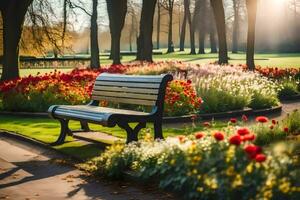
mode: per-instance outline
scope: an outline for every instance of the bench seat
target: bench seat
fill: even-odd
[[[77,120],[95,123],[105,126],[112,127],[116,125],[115,122],[116,122],[115,118],[121,118],[129,123],[132,121],[136,122],[138,120],[140,121],[147,120],[147,117],[149,117],[152,115],[149,113],[141,112],[137,111],[121,109],[88,105],[77,105],[73,106],[67,105],[55,105],[49,108],[52,118],[63,118],[61,119],[67,118],[73,120]],[[131,117],[136,116],[134,119]]]

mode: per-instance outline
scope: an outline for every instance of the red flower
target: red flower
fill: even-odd
[[[250,134],[250,132],[248,128],[239,128],[237,131],[237,132],[240,136],[244,136]]]
[[[240,135],[234,135],[230,137],[229,142],[231,144],[239,146],[241,144],[242,140]]]
[[[274,127],[272,124],[270,127],[271,130],[275,128]]]
[[[284,127],[283,131],[284,129],[284,132],[288,133],[289,132],[289,128],[288,127]]]
[[[196,134],[195,132],[195,137],[196,139],[200,139],[204,137],[205,134],[201,132],[197,132]]]
[[[187,80],[187,83],[190,84],[193,82],[191,80]]]
[[[213,134],[214,138],[218,141],[220,141],[224,140],[224,136],[225,137],[223,133],[221,132],[216,132]]]
[[[276,125],[277,121],[273,119],[272,122],[273,125]]]
[[[256,162],[260,162],[259,163],[263,162],[267,159],[266,155],[262,154],[257,154],[255,157]]]
[[[236,118],[232,118],[231,117],[230,122],[234,124],[235,123],[237,123],[237,119]]]
[[[242,115],[242,121],[244,122],[248,121],[248,117],[246,115]]]
[[[263,116],[258,116],[256,119],[257,122],[264,123],[268,122],[269,119],[267,117]]]
[[[248,154],[250,158],[254,159],[256,156],[258,154],[262,152],[262,148],[258,146],[251,144],[246,146],[245,145],[244,151]]]
[[[211,125],[209,122],[205,122],[204,121],[203,126],[208,127]]]
[[[243,138],[243,141],[254,141],[256,137],[255,136],[254,134],[250,134],[243,136],[242,140]]]
[[[179,142],[181,143],[185,142],[186,138],[185,136],[179,135],[178,138]]]

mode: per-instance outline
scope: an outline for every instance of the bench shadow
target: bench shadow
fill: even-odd
[[[72,169],[64,166],[52,164],[49,160],[44,160],[46,161],[33,161],[19,162],[11,163],[17,166],[13,168],[6,172],[1,174],[0,177],[1,180],[9,177],[19,170],[23,170],[32,175],[22,178],[21,180],[13,181],[8,183],[2,184],[0,184],[0,189],[2,189],[8,187],[14,186],[32,181],[40,180],[43,179],[59,175],[64,174],[70,171],[72,171]]]

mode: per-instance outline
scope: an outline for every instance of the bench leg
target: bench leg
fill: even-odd
[[[82,130],[86,132],[87,132],[91,131],[87,122],[81,121],[80,120],[81,128]]]
[[[163,138],[162,127],[162,123],[161,121],[158,121],[154,122],[154,139],[165,139]]]
[[[63,144],[67,135],[72,135],[72,133],[68,126],[68,124],[69,120],[61,119],[59,119],[61,125],[61,129],[60,134],[57,140],[53,143],[50,145],[58,145]]]
[[[126,142],[127,144],[134,141],[138,141],[138,134],[141,129],[146,127],[146,123],[142,122],[138,123],[136,127],[132,129],[129,125],[128,123],[118,123],[118,126],[126,130],[127,134],[127,138]]]

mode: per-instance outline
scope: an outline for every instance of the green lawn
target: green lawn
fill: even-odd
[[[300,68],[300,53],[281,54],[279,53],[257,53],[255,56],[256,64],[261,66],[282,67],[280,68],[295,67]],[[169,60],[176,60],[193,63],[211,63],[217,61],[218,57],[218,54],[212,54],[208,53],[204,55],[190,55],[188,49],[184,52],[177,52],[170,54],[154,55],[154,61]],[[229,61],[230,64],[244,64],[246,56],[245,53],[233,54],[229,53],[230,60]],[[43,73],[48,73],[54,69],[21,69],[21,76],[26,76],[30,74],[34,75],[38,72]],[[101,56],[100,58],[102,66],[103,65],[111,64],[111,60],[108,59],[107,56]],[[135,59],[135,56],[123,56],[122,61],[124,63],[132,61]],[[60,71],[65,72],[72,70],[71,69],[59,69]]]
[[[44,118],[32,118],[22,117],[6,116],[0,115],[0,130],[5,130],[15,132],[20,134],[37,140],[45,143],[49,143],[53,142],[57,139],[60,130],[60,126],[57,120],[55,120]],[[72,137],[67,137],[66,143],[62,145],[57,146],[53,147],[66,153],[84,158],[90,158],[98,155],[102,152],[94,145],[89,145],[78,142],[73,140]],[[163,131],[165,137],[179,135],[186,135],[198,131],[203,130],[203,126],[199,124],[194,128],[188,126],[185,128],[164,128]],[[125,138],[126,134],[124,130],[120,129],[119,127],[109,128],[104,127],[97,125],[90,125],[91,129],[98,131],[104,132],[121,138]],[[74,130],[79,130],[79,123],[70,121],[70,128]],[[224,123],[218,122],[213,128],[221,128],[227,125]],[[152,130],[153,125],[151,124],[147,127]],[[140,135],[142,136],[146,131],[142,131]],[[110,142],[108,141],[101,141],[104,142]]]

